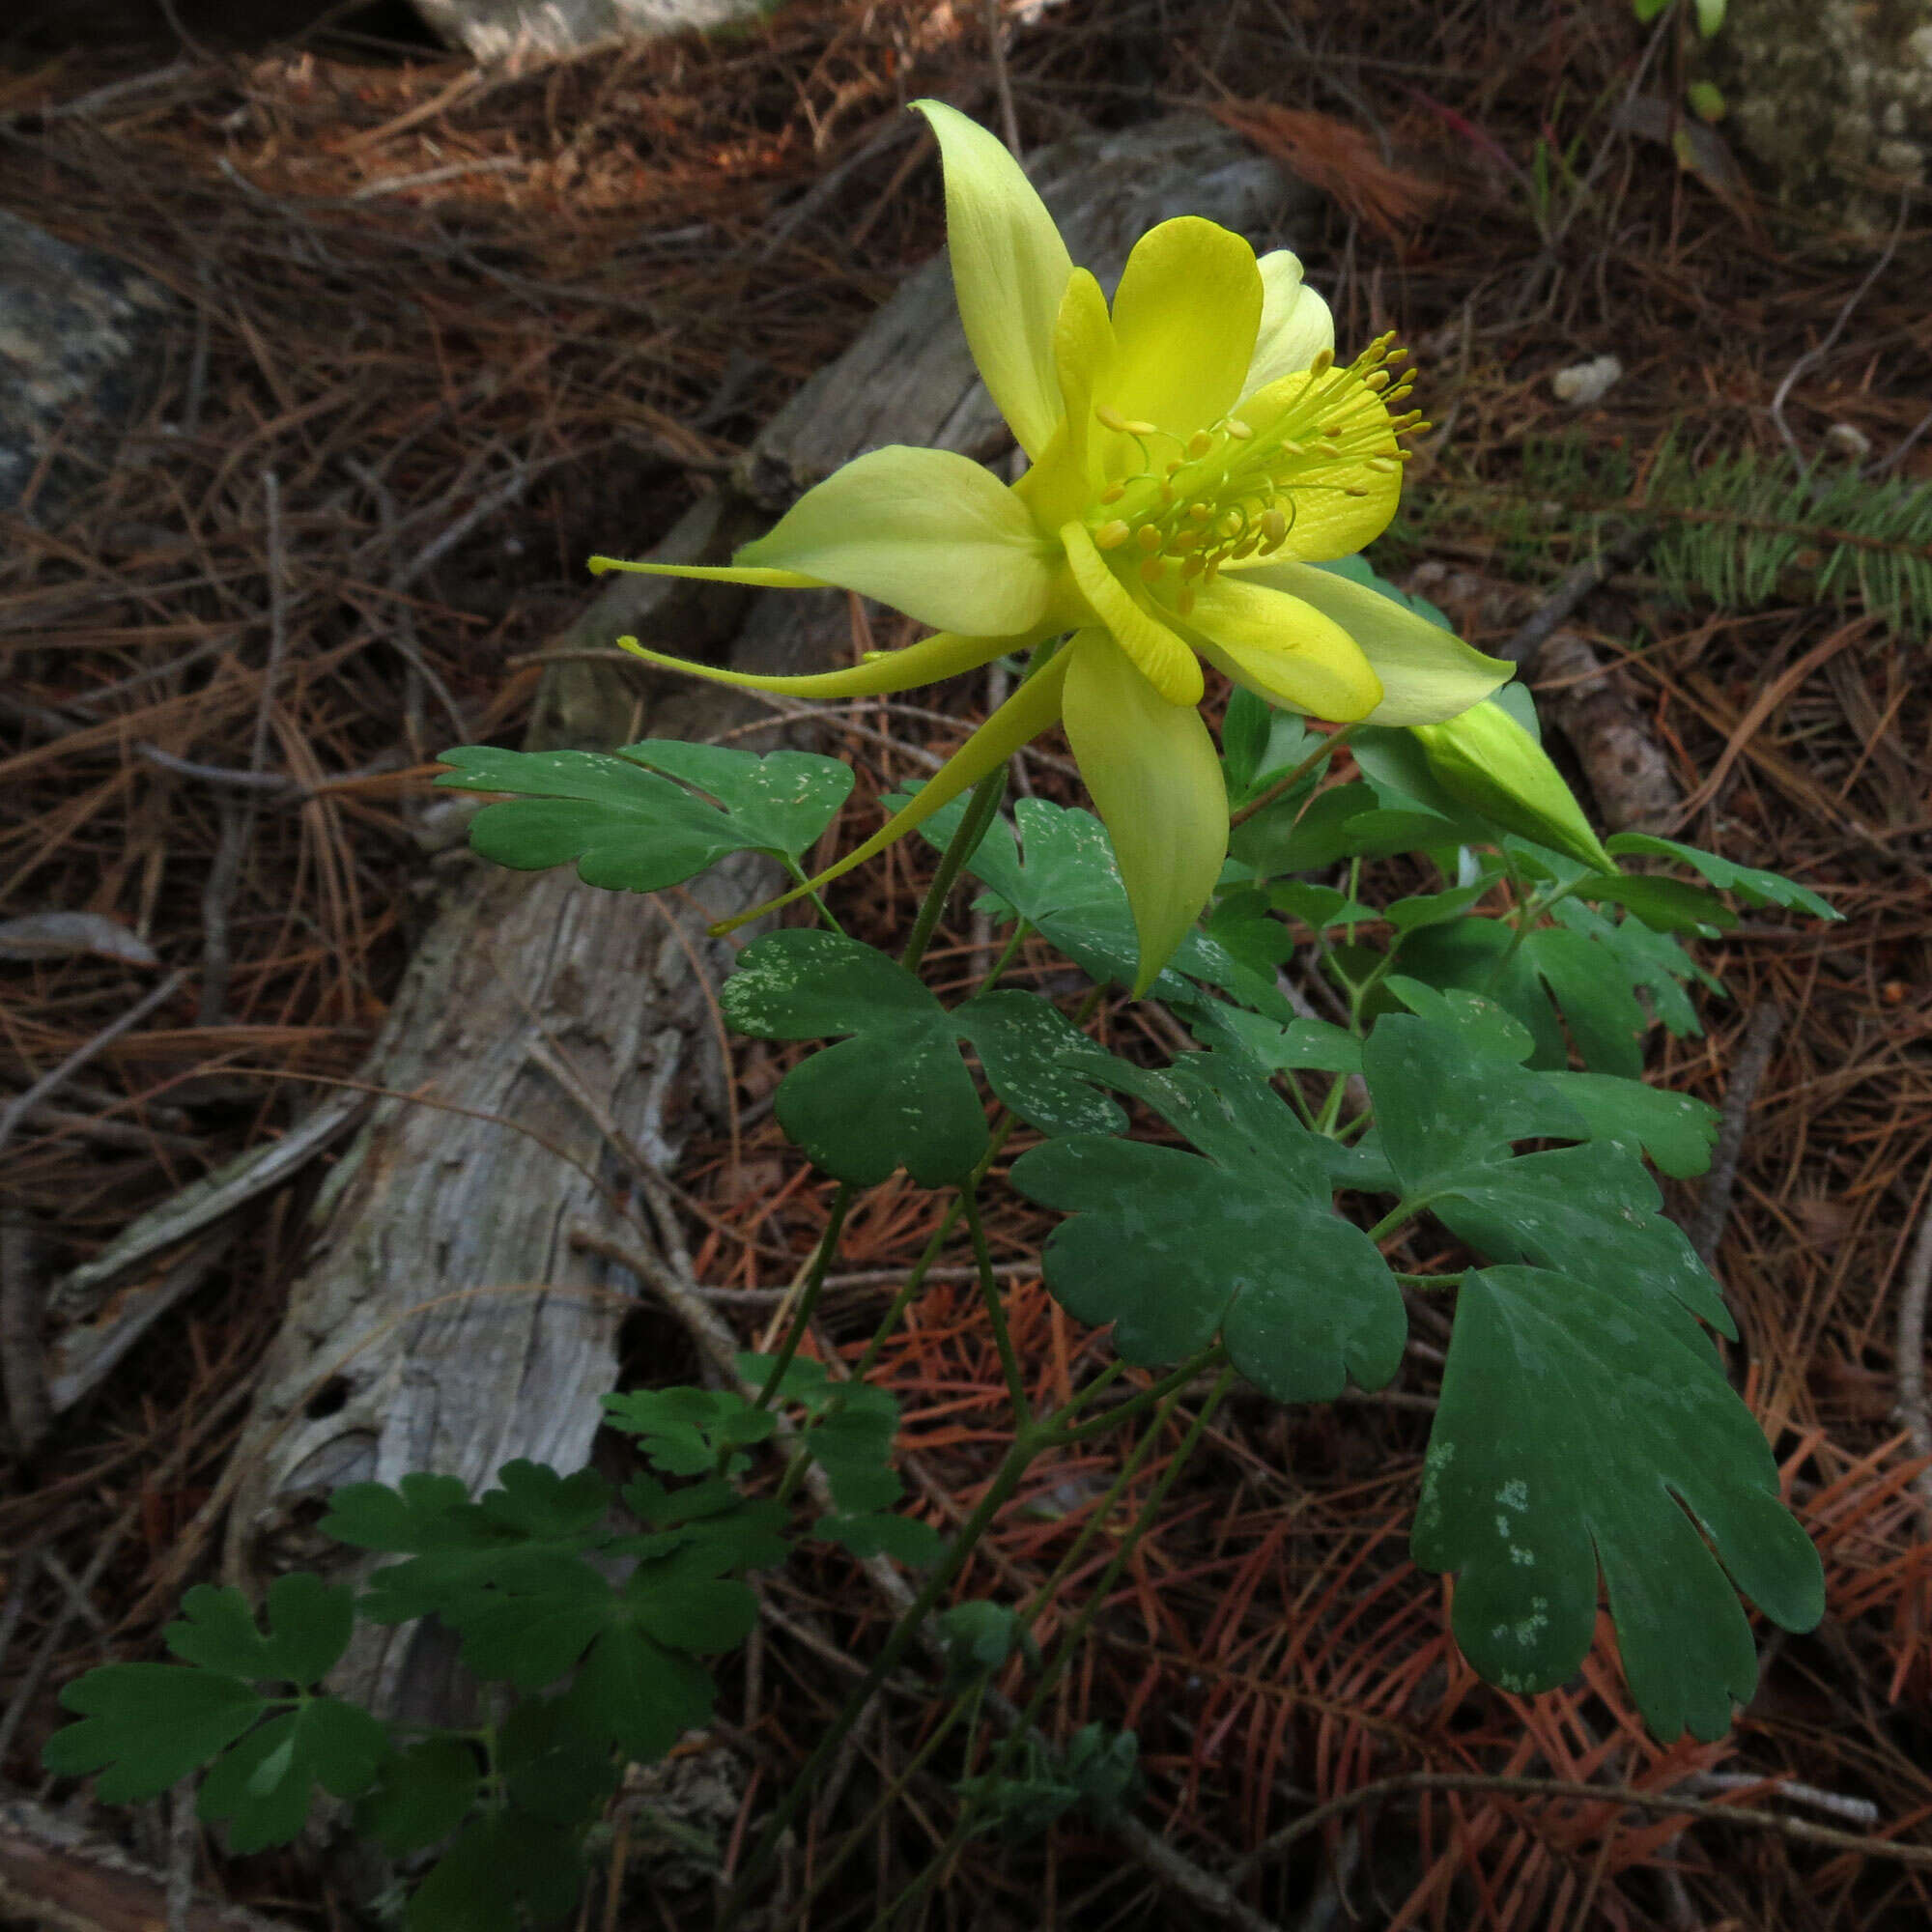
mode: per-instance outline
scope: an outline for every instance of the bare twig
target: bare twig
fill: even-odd
[[[1769,407],[1772,419],[1795,462],[1803,467],[1804,459],[1796,438],[1785,420],[1784,406],[1798,378],[1821,362],[1834,345],[1860,303],[1892,260],[1901,239],[1914,193],[1909,185],[1901,190],[1898,213],[1889,240],[1872,267],[1841,307],[1829,332],[1817,346],[1796,359],[1782,378]]]
[[[0,1110],[0,1148],[4,1148],[23,1119],[41,1102],[59,1090],[69,1077],[169,999],[187,976],[179,968],[115,1021],[89,1039],[53,1069]]]
[[[1603,582],[1639,558],[1655,540],[1656,530],[1646,527],[1630,529],[1598,554],[1569,568],[1546,595],[1532,613],[1493,654],[1500,658],[1529,668],[1547,640]]]
[[[1445,1773],[1409,1773],[1371,1781],[1309,1810],[1235,1864],[1231,1876],[1236,1884],[1338,1816],[1377,1799],[1432,1791],[1458,1792],[1495,1796],[1538,1797],[1609,1804],[1725,1823],[1861,1856],[1888,1859],[1919,1869],[1932,1870],[1932,1846],[1904,1844],[1880,1836],[1863,1836],[1741,1805],[1686,1797],[1679,1794],[1552,1778]]]
[[[1778,1007],[1768,1003],[1753,1009],[1741,1049],[1733,1065],[1708,1179],[1688,1231],[1692,1246],[1707,1267],[1713,1266],[1729,1211],[1748,1115],[1785,1019]]]
[[[30,1456],[51,1428],[53,1413],[47,1391],[41,1334],[43,1303],[37,1289],[35,1243],[31,1225],[23,1211],[12,1208],[0,1211],[0,1388],[4,1388],[7,1412],[20,1455]]]
[[[1932,1292],[1932,1204],[1927,1204],[1907,1264],[1899,1304],[1896,1337],[1897,1381],[1897,1410],[1911,1436],[1916,1456],[1928,1462],[1915,1479],[1914,1490],[1928,1520],[1932,1521],[1932,1421],[1928,1421],[1925,1383],[1926,1319],[1928,1292]]]

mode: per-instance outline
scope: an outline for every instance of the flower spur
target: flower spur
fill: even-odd
[[[1334,361],[1330,314],[1287,250],[1259,258],[1245,239],[1198,216],[1163,221],[1136,242],[1110,305],[1093,274],[1074,266],[1053,220],[1005,146],[953,108],[921,101],[941,149],[954,292],[974,362],[1031,466],[1011,487],[954,451],[894,445],[867,452],[813,488],[728,566],[660,565],[593,557],[590,565],[778,587],[838,587],[879,599],[938,633],[834,673],[770,678],[693,664],[619,641],[654,666],[808,699],[864,696],[922,686],[1065,637],[902,810],[811,885],[815,887],[873,856],[1059,722],[1115,847],[1140,940],[1138,992],[1158,973],[1211,895],[1227,852],[1228,806],[1213,741],[1200,713],[1206,663],[1273,704],[1330,721],[1427,725],[1458,715],[1501,684],[1512,670],[1372,590],[1315,566],[1361,550],[1392,517],[1416,412],[1394,413],[1411,386],[1390,336],[1345,366]]]

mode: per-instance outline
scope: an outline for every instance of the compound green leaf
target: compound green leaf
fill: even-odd
[[[1201,1153],[1092,1135],[1054,1141],[1023,1154],[1012,1170],[1012,1184],[1025,1196],[1072,1217],[1054,1231],[1044,1254],[1045,1283],[1069,1313],[1094,1325],[1114,1324],[1116,1350],[1131,1364],[1172,1363],[1222,1334],[1235,1366],[1276,1401],[1332,1400],[1350,1377],[1364,1389],[1382,1386],[1399,1367],[1406,1327],[1399,1292],[1374,1242],[1333,1212],[1330,1181],[1321,1151],[1255,1065],[1230,1054],[1187,1055],[1165,1073],[1137,1069],[1095,1053],[1082,1067],[1153,1105]]]
[[[1777,1470],[1764,1438],[1702,1340],[1635,1316],[1629,1297],[1605,1287],[1531,1267],[1499,1266],[1466,1277],[1461,1292],[1411,1543],[1419,1566],[1456,1573],[1455,1636],[1478,1672],[1504,1689],[1527,1694],[1558,1685],[1578,1666],[1592,1638],[1601,1565],[1626,1672],[1640,1711],[1660,1739],[1720,1737],[1756,1681],[1751,1638],[1732,1582],[1784,1628],[1809,1630],[1823,1611],[1822,1565],[1807,1538],[1778,1502]]]
[[[238,1743],[213,1765],[201,1785],[198,1809],[204,1820],[227,1820],[229,1848],[239,1856],[294,1841],[306,1822],[315,1783],[338,1798],[354,1799],[369,1788],[390,1748],[385,1727],[367,1711],[329,1696],[305,1699],[295,1711],[273,1719]]]
[[[989,890],[975,903],[998,917],[1025,919],[1097,983],[1132,984],[1138,970],[1138,941],[1125,891],[1106,829],[1092,812],[1024,798],[1015,805],[1013,821],[996,817],[966,867]],[[1257,972],[1208,934],[1190,932],[1146,996],[1186,1006],[1200,1003],[1194,980],[1217,987],[1243,1003],[1287,1020],[1293,1013],[1268,976]],[[927,820],[921,835],[942,847],[965,810],[957,802]]]
[[[60,1702],[83,1720],[64,1727],[48,1740],[42,1754],[45,1769],[59,1776],[81,1776],[99,1771],[96,1793],[103,1804],[133,1804],[158,1795],[214,1757],[251,1728],[270,1706],[247,1681],[185,1665],[129,1663],[105,1665],[88,1672],[61,1690]]]
[[[1607,842],[1607,849],[1617,856],[1635,855],[1672,858],[1699,872],[1712,886],[1736,893],[1746,903],[1756,906],[1774,905],[1803,912],[1817,918],[1835,921],[1844,917],[1816,892],[1777,873],[1747,867],[1678,841],[1647,834],[1628,832],[1615,835]]]
[[[710,1719],[715,1691],[709,1672],[685,1651],[661,1645],[634,1624],[612,1625],[594,1643],[562,1701],[574,1723],[591,1737],[610,1740],[639,1762],[651,1762],[666,1754],[685,1731],[702,1725]]]
[[[404,1912],[405,1932],[519,1932],[525,1915],[541,1925],[564,1918],[578,1903],[583,1880],[578,1838],[572,1833],[513,1809],[474,1819],[416,1888]]]
[[[1376,1103],[1383,1149],[1409,1202],[1421,1203],[1488,1261],[1534,1263],[1609,1289],[1662,1326],[1695,1341],[1694,1316],[1731,1336],[1736,1333],[1710,1276],[1680,1229],[1662,1215],[1659,1190],[1634,1151],[1613,1140],[1518,1155],[1511,1143],[1528,1139],[1586,1140],[1589,1125],[1557,1081],[1471,1049],[1466,1036],[1405,1013],[1380,1019],[1364,1047],[1363,1071]]]
[[[1718,1110],[1700,1099],[1616,1076],[1585,1072],[1566,1072],[1548,1076],[1556,1082],[1565,1098],[1583,1116],[1593,1140],[1610,1140],[1643,1150],[1660,1170],[1677,1179],[1690,1179],[1707,1171],[1721,1121]]]
[[[912,1568],[927,1568],[939,1561],[947,1549],[944,1540],[930,1525],[917,1519],[881,1512],[859,1514],[840,1513],[820,1518],[814,1526],[813,1535],[836,1543],[863,1561],[881,1553]]]
[[[1577,1113],[1590,1141],[1610,1141],[1647,1153],[1661,1170],[1682,1179],[1705,1172],[1719,1122],[1718,1112],[1703,1101],[1619,1076],[1564,1070],[1540,1074]],[[1466,1053],[1496,1058],[1514,1065],[1527,1060],[1535,1047],[1531,1034],[1494,1002],[1458,988],[1443,991],[1401,975],[1391,975],[1386,984],[1419,1018],[1459,1037]]]
[[[479,1788],[479,1766],[473,1747],[454,1737],[433,1736],[401,1752],[384,1763],[376,1786],[362,1801],[355,1811],[358,1830],[376,1838],[390,1855],[397,1856],[434,1846],[461,1824],[474,1802]]]
[[[179,1657],[205,1669],[254,1679],[281,1680],[306,1688],[320,1681],[347,1649],[353,1622],[353,1591],[328,1584],[310,1573],[295,1573],[276,1578],[270,1586],[267,1605],[269,1635],[257,1632],[253,1611],[239,1589],[197,1586],[183,1599],[183,1617],[163,1632],[169,1648]]]
[[[814,1165],[840,1179],[865,1187],[882,1181],[900,1165],[924,1187],[963,1181],[986,1149],[988,1134],[982,1103],[957,1048],[954,1019],[921,981],[884,954],[839,934],[814,930],[786,930],[767,935],[746,948],[722,995],[726,1017],[741,1031],[757,1037],[802,1039],[833,1035],[851,1036],[803,1061],[781,1082],[775,1104],[779,1123]]]
[[[1286,1025],[1236,1007],[1217,1003],[1201,1007],[1190,1018],[1190,1029],[1205,1046],[1224,1046],[1245,1054],[1270,1073],[1297,1070],[1355,1073],[1360,1071],[1361,1042],[1344,1028],[1322,1021],[1298,1017]]]
[[[469,832],[473,849],[499,864],[519,869],[544,868],[575,861],[585,884],[648,893],[680,883],[738,850],[759,850],[793,864],[830,823],[851,789],[853,773],[838,760],[786,750],[762,755],[668,740],[648,740],[614,753],[569,751],[526,753],[483,746],[457,747],[441,755],[454,769],[437,779],[439,786],[519,795],[478,811]]]
[[[768,935],[746,949],[723,997],[731,1023],[754,1037],[796,1039],[841,1034],[849,1037],[801,1064],[781,1084],[775,1108],[781,1126],[818,1167],[855,1184],[873,1184],[901,1164],[924,1186],[963,1180],[988,1145],[983,1106],[959,1051],[960,1040],[974,1045],[993,1093],[1022,1120],[1044,1132],[1118,1131],[1124,1122],[1115,1103],[1060,1064],[1063,1050],[1086,1046],[1085,1037],[1047,1001],[1021,991],[993,991],[948,1010],[914,975],[872,948],[832,932],[792,930]]]

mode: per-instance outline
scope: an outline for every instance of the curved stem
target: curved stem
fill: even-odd
[[[1016,1428],[1024,1427],[1032,1420],[1032,1411],[1024,1378],[1010,1336],[998,1280],[994,1273],[978,1203],[977,1185],[970,1180],[960,1196],[971,1236],[982,1294],[1008,1387]]]
[[[778,1354],[753,1406],[761,1409],[771,1406],[808,1327],[839,1239],[842,1226],[854,1190],[852,1183],[840,1183],[834,1197],[826,1228],[814,1253],[805,1284]]]

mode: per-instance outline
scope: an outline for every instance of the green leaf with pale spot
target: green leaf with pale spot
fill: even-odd
[[[962,1039],[976,1047],[993,1092],[1022,1120],[1045,1132],[1117,1131],[1124,1122],[1117,1106],[1061,1065],[1060,1052],[1086,1044],[1084,1037],[1050,1004],[1029,993],[994,991],[949,1011],[917,978],[880,952],[837,933],[789,929],[766,936],[746,949],[722,996],[725,1015],[738,1030],[759,1037],[792,1039],[849,1036],[794,1067],[779,1088],[775,1109],[781,1127],[818,1167],[843,1180],[870,1186],[902,1165],[923,1186],[962,1181],[984,1153],[988,1138],[983,1105],[958,1048]]]
[[[1114,1346],[1123,1359],[1142,1367],[1171,1364],[1222,1334],[1234,1365],[1267,1394],[1284,1403],[1333,1399],[1350,1378],[1365,1389],[1384,1385],[1400,1365],[1406,1326],[1399,1291],[1373,1241],[1332,1210],[1331,1186],[1321,1149],[1252,1063],[1223,1052],[1186,1055],[1165,1073],[1137,1068],[1095,1053],[1081,1059],[1080,1069],[1148,1102],[1201,1152],[1091,1135],[1058,1140],[1024,1153],[1012,1168],[1012,1184],[1026,1197],[1070,1216],[1051,1236],[1042,1259],[1046,1285],[1060,1302],[1084,1322],[1114,1325]]]
[[[1661,1170],[1682,1179],[1701,1174],[1708,1166],[1719,1121],[1717,1110],[1701,1100],[1622,1077],[1566,1070],[1539,1074],[1576,1111],[1590,1140],[1614,1142],[1646,1152]],[[1535,1046],[1530,1033],[1494,1002],[1461,989],[1439,990],[1402,975],[1391,975],[1386,986],[1419,1017],[1457,1036],[1468,1054],[1497,1057],[1514,1066],[1527,1060]]]
[[[575,861],[585,884],[611,889],[652,893],[688,880],[733,852],[760,851],[793,866],[832,821],[852,788],[853,771],[838,760],[788,750],[759,754],[666,739],[644,741],[612,753],[573,751],[521,753],[485,746],[458,747],[440,755],[453,768],[437,779],[438,786],[518,795],[479,810],[469,829],[472,849],[497,863],[518,869],[542,869]]]
[[[1785,1629],[1809,1630],[1824,1610],[1822,1566],[1810,1541],[1779,1503],[1777,1468],[1762,1435],[1693,1324],[1662,1322],[1618,1289],[1532,1267],[1503,1265],[1465,1277],[1459,1298],[1410,1547],[1420,1567],[1458,1574],[1453,1621],[1457,1641],[1479,1673],[1503,1689],[1526,1694],[1553,1688],[1577,1669],[1593,1637],[1601,1565],[1625,1670],[1640,1712],[1661,1740],[1719,1738],[1756,1683],[1752,1639],[1733,1585]]]
[[[1844,917],[1817,893],[1778,873],[1747,867],[1678,841],[1647,834],[1629,832],[1617,834],[1607,841],[1607,849],[1616,856],[1638,855],[1672,858],[1699,872],[1713,887],[1732,892],[1752,906],[1776,906],[1804,912],[1817,918],[1835,921]]]
[[[390,1749],[386,1728],[367,1711],[332,1697],[311,1697],[294,1711],[270,1720],[232,1747],[210,1770],[201,1786],[198,1807],[202,1819],[227,1822],[230,1852],[242,1856],[294,1841],[306,1823],[316,1784],[338,1799],[355,1799],[370,1787]]]
[[[1681,1230],[1661,1214],[1661,1195],[1634,1151],[1612,1139],[1518,1155],[1512,1142],[1532,1139],[1586,1140],[1590,1127],[1557,1082],[1499,1058],[1471,1052],[1466,1037],[1408,1014],[1392,1014],[1379,1020],[1364,1048],[1363,1070],[1379,1120],[1382,1148],[1408,1201],[1423,1205],[1488,1261],[1533,1264],[1571,1274],[1615,1292],[1649,1317],[1695,1337],[1692,1315],[1731,1336],[1736,1332],[1712,1279]]]

